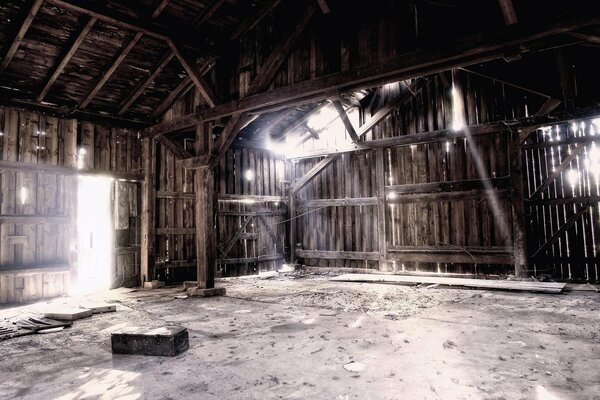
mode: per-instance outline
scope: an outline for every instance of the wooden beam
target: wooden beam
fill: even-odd
[[[157,228],[155,234],[158,235],[192,235],[196,234],[196,229],[194,228]]]
[[[68,49],[63,56],[60,62],[57,64],[49,75],[44,86],[36,98],[36,102],[42,102],[52,86],[61,74],[77,50],[97,21],[97,17],[87,17],[87,22],[83,25],[79,31],[74,37]]]
[[[118,114],[120,116],[124,114],[152,83],[156,78],[169,63],[175,55],[172,51],[169,51],[162,59],[158,64],[153,73],[145,80],[140,83],[129,95],[123,102],[119,111]]]
[[[195,169],[205,167],[207,166],[211,158],[210,155],[202,155],[200,156],[193,157],[180,160],[176,160],[177,167],[187,169]]]
[[[202,52],[206,55],[215,56],[215,49],[200,44],[194,31],[184,26],[178,26],[177,30],[169,29],[162,25],[154,22],[148,22],[114,10],[106,6],[106,2],[100,2],[65,0],[46,0],[58,7],[78,14],[88,15],[113,26],[126,30],[144,34],[164,42],[173,41],[179,45],[188,46]],[[160,3],[155,11],[162,5]]]
[[[214,277],[216,270],[216,233],[214,217],[214,176],[212,171],[205,167],[196,170],[196,202],[195,206],[196,214],[196,222],[195,220],[196,232],[197,264],[197,280],[199,288],[206,289],[214,287]]]
[[[216,98],[212,90],[208,84],[204,79],[202,75],[199,70],[194,63],[186,58],[179,50],[171,40],[168,40],[167,42],[172,51],[180,62],[190,78],[192,80],[202,96],[210,107],[215,107],[216,103]]]
[[[12,60],[32,23],[40,8],[44,0],[34,0],[30,5],[27,13],[19,28],[12,40],[5,42],[5,50],[0,63],[0,75],[4,72]]]
[[[150,17],[152,19],[157,18],[164,10],[168,4],[169,4],[170,0],[159,0],[153,12]]]
[[[561,103],[561,101],[553,98],[548,98],[540,108],[533,116],[543,116],[551,114]],[[520,139],[521,144],[525,142],[536,130],[536,127],[527,127],[522,129],[519,133]]]
[[[175,101],[181,94],[185,93],[191,89],[195,85],[189,77],[186,77],[180,82],[176,88],[169,93],[169,94],[153,112],[151,116],[154,120],[155,119],[166,111]],[[166,132],[161,132],[156,135],[159,135]],[[189,125],[193,126],[194,124]]]
[[[254,217],[248,216],[243,222],[238,230],[225,246],[224,250],[222,252],[225,257],[228,257],[229,252],[230,252],[233,247],[238,241],[245,230],[247,226],[253,218]]]
[[[331,100],[331,101],[336,110],[346,129],[346,130],[351,138],[352,142],[357,143],[359,142],[359,137],[348,116],[339,97]]]
[[[309,4],[305,11],[293,27],[291,31],[284,33],[262,65],[259,72],[251,84],[249,91],[250,95],[262,92],[266,90],[294,45],[307,26],[315,12],[315,5]]]
[[[264,2],[262,6],[253,17],[245,19],[240,23],[235,31],[231,35],[229,39],[230,42],[235,40],[245,33],[252,29],[282,1],[280,0],[269,0]]]
[[[400,195],[396,194],[391,196],[387,195],[387,202],[391,204],[411,204],[429,202],[448,202],[470,200],[476,200],[487,199],[491,196],[495,196],[498,198],[508,198],[511,194],[511,188],[493,188],[491,189],[458,190],[450,192],[402,194]]]
[[[378,203],[378,197],[362,197],[360,198],[346,198],[326,199],[322,199],[302,200],[298,202],[298,208],[313,208],[332,207],[355,206],[376,206]]]
[[[357,133],[357,137],[359,138],[371,130],[375,126],[386,118],[392,111],[396,109],[398,105],[402,103],[406,96],[406,92],[400,94],[383,107],[368,121],[360,127]],[[317,164],[307,173],[292,186],[291,191],[292,195],[296,193],[310,182],[328,166],[339,158],[342,154],[331,154],[333,155],[328,155]],[[410,93],[412,91],[408,90],[406,91]]]
[[[283,254],[275,254],[271,255],[266,255],[254,257],[242,258],[235,258],[219,259],[218,262],[220,264],[244,264],[257,263],[267,261],[273,261],[286,258]]]
[[[261,67],[259,72],[253,81],[249,89],[249,94],[253,94],[267,90],[268,87],[276,75],[285,59],[296,42],[307,26],[315,12],[315,6],[310,4],[300,18],[292,28],[290,32],[283,34],[281,39],[276,43],[271,52]],[[209,166],[212,168],[217,164],[227,151],[239,132],[248,121],[248,115],[240,113],[232,116],[225,127],[215,144],[215,150]]]
[[[244,203],[261,202],[276,202],[285,203],[288,201],[287,197],[281,196],[252,195],[223,194],[218,195],[218,201],[231,202],[240,202]]]
[[[512,0],[498,0],[502,13],[505,23],[505,25],[511,25],[515,24],[519,22],[513,4]]]
[[[155,204],[156,198],[155,177],[155,169],[156,165],[155,150],[156,146],[153,138],[143,140],[142,144],[143,150],[143,160],[146,179],[142,184],[141,203],[141,239],[140,262],[140,269],[142,285],[146,281],[151,281],[154,277],[154,263],[155,255],[154,251],[155,243]]]
[[[385,154],[383,149],[377,149],[375,153],[376,169],[377,220],[378,249],[379,251],[379,270],[387,270],[386,259],[387,261],[387,238],[386,234],[387,230],[386,226],[387,222],[386,213],[385,180]]]
[[[327,0],[316,0],[322,13],[326,15],[330,13],[331,11],[331,10],[328,4]]]
[[[163,135],[158,137],[159,142],[167,148],[173,155],[176,159],[176,161],[189,158],[191,155],[184,149],[179,146],[170,139]]]
[[[444,263],[479,264],[513,264],[514,260],[512,248],[502,247],[483,247],[462,246],[458,247],[450,246],[402,246],[390,245],[388,248],[388,259],[400,262],[421,262]]]
[[[98,93],[103,87],[112,75],[121,64],[131,51],[137,44],[144,34],[138,31],[133,38],[120,52],[110,65],[103,73],[99,80],[96,83],[88,94],[84,98],[79,105],[79,108],[84,109],[88,106],[91,101]]]
[[[339,259],[362,260],[371,260],[375,261],[379,260],[379,252],[366,252],[344,251],[333,251],[315,250],[311,250],[297,249],[296,253],[298,257],[308,259],[331,259],[335,260]]]
[[[337,155],[329,155],[324,158],[294,184],[291,189],[291,195],[294,195],[300,190],[314,179],[318,175],[328,166],[337,160],[341,156]]]
[[[10,161],[1,160],[0,163],[0,171],[9,171],[26,172],[72,176],[76,175],[97,176],[102,176],[111,177],[115,179],[127,180],[140,182],[144,180],[144,175],[141,173],[132,173],[112,171],[88,170],[81,170],[76,168],[34,163]]]
[[[214,0],[206,5],[205,9],[192,21],[192,26],[196,27],[202,25],[212,17],[227,0]]]
[[[565,53],[565,49],[563,47],[555,49],[556,61],[563,97],[563,103],[566,111],[568,112],[575,107],[575,96],[574,77],[572,67],[568,61]]]
[[[540,256],[544,254],[547,249],[560,239],[560,237],[576,223],[585,213],[589,207],[591,203],[581,204],[578,211],[571,215],[559,229],[552,235],[550,239],[543,244],[540,248],[533,253],[532,258],[535,259]]]
[[[592,35],[574,31],[573,32],[569,32],[566,34],[574,38],[585,41],[589,43],[596,44],[600,44],[600,36]]]
[[[459,191],[478,190],[486,190],[490,188],[496,188],[498,189],[510,187],[512,183],[510,175],[505,177],[482,179],[459,180],[455,181],[434,182],[386,186],[386,193],[395,193],[396,195],[425,193],[439,193]]]
[[[68,224],[71,222],[71,218],[69,216],[51,215],[53,216],[43,215],[0,215],[0,222],[4,223],[19,224]]]
[[[572,150],[570,154],[562,161],[560,165],[555,168],[552,172],[542,183],[535,191],[531,196],[530,199],[535,199],[539,197],[561,174],[565,169],[569,167],[571,163],[583,150],[587,146],[581,145]]]
[[[567,32],[577,27],[593,25],[600,23],[599,10],[595,10],[586,15],[581,15],[571,18],[566,17],[561,22],[538,26],[530,24],[517,24],[509,26],[498,32],[465,38],[441,44],[435,48],[420,50],[402,55],[388,61],[359,67],[275,89],[270,91],[220,105],[212,109],[199,112],[195,116],[199,119],[214,119],[240,112],[265,112],[283,109],[294,105],[305,104],[326,98],[332,90],[346,91],[371,87],[419,76],[423,76],[447,70],[502,58],[505,51],[528,42],[539,41],[555,35]]]
[[[513,184],[513,192],[511,198],[512,230],[514,253],[514,257],[515,275],[521,278],[526,277],[529,269],[529,263],[527,245],[527,220],[525,210],[525,193],[523,171],[523,157],[520,138],[516,132],[512,136],[509,143],[509,162],[510,174]]]

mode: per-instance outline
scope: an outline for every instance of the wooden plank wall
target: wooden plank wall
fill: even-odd
[[[531,268],[535,274],[546,275],[562,279],[583,280],[593,282],[600,280],[599,270],[598,237],[600,233],[600,193],[599,188],[600,166],[600,120],[596,119],[550,126],[537,131],[531,141],[524,146],[523,155],[527,164],[525,193],[529,198],[526,203],[529,225],[528,246],[532,261]],[[551,181],[544,190],[538,191],[544,181]],[[577,154],[570,162],[567,157]]]
[[[0,207],[0,303],[27,301],[60,295],[68,292],[70,279],[75,277],[73,265],[75,259],[73,238],[75,230],[77,181],[76,172],[78,149],[84,148],[83,170],[132,174],[140,172],[139,142],[136,136],[122,129],[70,119],[63,119],[22,110],[0,108],[0,190],[2,194]]]
[[[177,158],[165,145],[158,143],[156,149],[156,180],[155,185],[157,193],[155,221],[156,235],[154,248],[156,252],[156,264],[154,279],[160,279],[169,282],[178,282],[195,279],[196,269],[196,248],[194,223],[195,219],[195,170],[186,170],[176,164]]]
[[[236,276],[278,269],[283,262],[287,240],[287,226],[285,222],[287,211],[286,189],[286,164],[281,156],[276,156],[267,151],[245,148],[231,148],[218,166],[217,183],[217,191],[219,195],[217,255],[219,259],[218,264],[218,272],[223,276]],[[247,219],[249,220],[239,239],[232,241]]]
[[[379,255],[380,245],[378,237],[376,150],[344,154],[297,194],[300,204],[299,214],[308,213],[299,219],[298,236],[302,243],[301,260],[308,265],[359,268],[380,268],[393,271],[500,274],[512,273],[512,226],[509,191],[493,190],[498,197],[498,210],[494,214],[491,199],[480,191],[456,194],[449,189],[436,189],[437,194],[416,197],[411,193],[420,193],[421,184],[470,180],[510,178],[508,151],[510,132],[499,132],[448,142],[438,142],[383,149],[385,183],[387,194],[385,206],[385,233],[387,260],[382,264]],[[429,77],[421,89],[366,136],[367,141],[450,128],[452,116],[451,77]],[[466,124],[471,125],[524,117],[527,109],[539,106],[540,99],[529,100],[522,93],[503,84],[461,72],[454,75],[454,85],[463,89]],[[387,85],[376,93],[371,110],[365,110],[363,121],[402,89],[397,85]],[[349,142],[347,136],[331,132],[338,140],[308,140],[298,152],[310,152],[325,146],[331,148]],[[294,170],[296,179],[302,176],[319,161],[314,158],[295,159]],[[353,205],[323,206],[316,199],[344,199],[354,199]],[[485,252],[502,256],[481,257]],[[389,189],[395,189],[391,198]],[[311,258],[318,254],[323,258]],[[323,131],[321,137],[330,133]],[[326,251],[317,254],[314,250]]]

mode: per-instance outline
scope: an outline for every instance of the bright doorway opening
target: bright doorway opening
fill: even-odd
[[[113,228],[111,209],[111,194],[113,179],[104,177],[78,176],[77,232],[78,241],[77,264],[77,283],[75,293],[84,294],[110,289],[110,277],[113,266],[114,255]]]

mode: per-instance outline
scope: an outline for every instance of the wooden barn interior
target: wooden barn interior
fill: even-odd
[[[600,4],[591,1],[485,0],[3,0],[0,4],[0,371],[0,399],[182,399],[597,399],[600,392],[600,274],[600,54]],[[153,338],[134,354],[115,354],[115,336],[128,345],[133,327],[138,337]],[[150,357],[155,344],[175,345],[177,355]],[[109,312],[78,320],[89,304],[102,304]]]

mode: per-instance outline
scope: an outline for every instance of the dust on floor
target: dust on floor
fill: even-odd
[[[591,292],[549,295],[450,289],[432,289],[372,284],[332,283],[321,277],[286,277],[264,280],[252,278],[221,281],[219,285],[227,286],[228,296],[208,299],[176,298],[182,294],[178,288],[139,291],[115,290],[86,300],[105,300],[117,304],[118,313],[93,316],[75,323],[73,327],[60,333],[23,337],[0,343],[1,399],[180,399],[184,398],[219,399],[600,399],[600,350],[598,334],[600,330],[600,295]],[[181,324],[190,330],[190,350],[174,358],[113,355],[110,351],[110,331],[119,326],[132,325],[158,326],[165,324]],[[43,309],[47,303],[0,309],[0,320]],[[80,299],[56,299],[52,303],[74,303]]]

